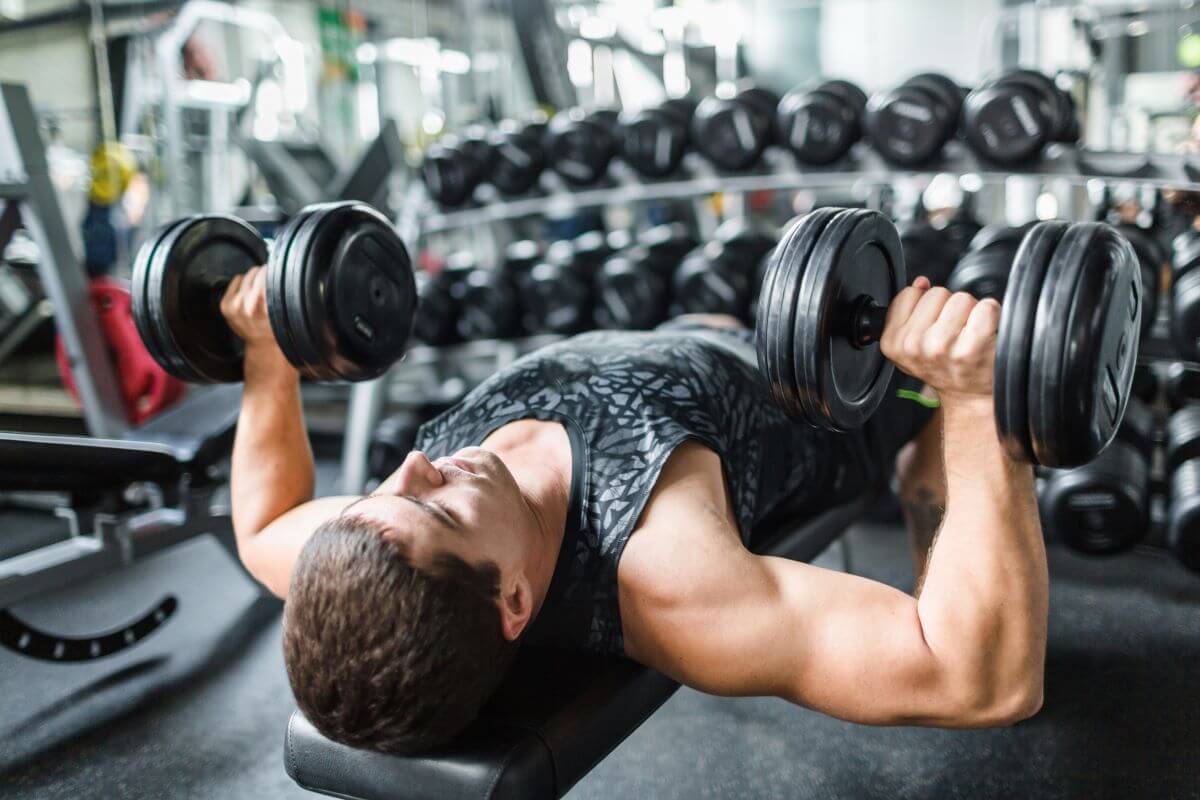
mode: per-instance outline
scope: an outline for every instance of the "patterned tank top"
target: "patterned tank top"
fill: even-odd
[[[457,405],[422,426],[415,445],[434,459],[477,444],[504,424],[523,419],[560,422],[569,434],[573,460],[568,522],[548,596],[524,640],[530,643],[622,655],[623,641],[617,589],[617,564],[664,464],[680,443],[697,439],[721,457],[726,484],[744,542],[756,523],[782,501],[806,502],[800,495],[819,493],[837,451],[834,434],[789,421],[772,402],[754,363],[753,335],[749,332],[670,323],[651,332],[597,332],[580,335],[528,354],[481,383]]]

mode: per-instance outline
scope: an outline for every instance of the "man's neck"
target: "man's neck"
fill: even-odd
[[[489,436],[484,445],[502,459],[514,477],[537,525],[539,545],[529,559],[530,579],[534,582],[536,598],[535,615],[545,599],[556,565],[565,529],[570,497],[572,461],[569,439],[564,428],[558,423],[529,420],[522,420],[504,426]]]

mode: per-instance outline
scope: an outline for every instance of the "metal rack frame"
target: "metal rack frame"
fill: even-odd
[[[0,255],[19,224],[25,227],[39,248],[37,271],[47,298],[52,302],[57,329],[66,350],[79,393],[87,429],[92,436],[121,439],[129,428],[116,374],[105,349],[105,340],[89,298],[87,277],[80,258],[74,227],[67,226],[52,182],[36,117],[26,86],[0,82]]]

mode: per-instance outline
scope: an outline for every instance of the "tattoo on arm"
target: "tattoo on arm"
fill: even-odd
[[[901,500],[901,506],[917,551],[921,570],[916,577],[917,581],[916,593],[919,597],[928,563],[945,511],[944,507],[936,503],[937,495],[927,487],[918,487],[911,495]]]

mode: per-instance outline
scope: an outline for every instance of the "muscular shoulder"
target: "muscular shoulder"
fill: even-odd
[[[726,559],[739,552],[745,554],[734,518],[720,459],[713,451],[699,442],[689,441],[677,448],[664,466],[622,556],[618,570],[618,578],[623,602],[628,594],[654,602],[678,602],[683,594],[694,588],[713,559]]]

